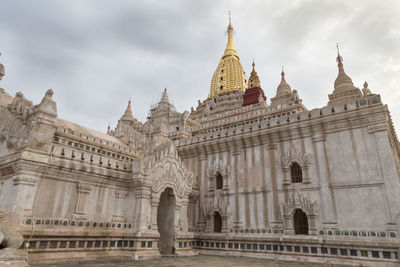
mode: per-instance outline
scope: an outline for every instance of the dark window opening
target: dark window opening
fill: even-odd
[[[219,173],[217,173],[216,178],[216,189],[222,189],[223,185],[223,179],[221,174]]]
[[[293,162],[291,166],[291,177],[292,183],[302,183],[302,170],[300,166],[297,162]]]

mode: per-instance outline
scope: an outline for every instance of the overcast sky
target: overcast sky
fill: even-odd
[[[37,1],[1,0],[0,7],[0,61],[6,68],[6,76],[0,82],[0,86],[13,95],[19,90],[37,105],[49,87],[53,89],[59,117],[104,132],[109,122],[113,128],[123,113],[130,97],[134,116],[144,122],[151,104],[156,104],[165,86],[173,103],[180,112],[197,106],[197,99],[204,100],[208,95],[211,78],[223,53],[226,43],[227,12],[231,9],[235,45],[246,73],[250,73],[253,58],[268,101],[275,93],[280,80],[281,66],[285,65],[286,79],[293,89],[297,89],[307,109],[325,106],[337,75],[336,53],[336,43],[339,43],[346,73],[352,78],[355,86],[361,88],[366,79],[372,92],[381,94],[383,102],[388,104],[398,133],[400,125],[400,21],[400,1],[358,1],[343,0],[323,1],[319,0],[289,1],[127,1],[61,1],[55,0]]]

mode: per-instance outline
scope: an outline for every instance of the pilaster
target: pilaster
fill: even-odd
[[[82,183],[78,183],[77,186],[77,194],[78,192],[77,198],[77,202],[75,210],[73,214],[73,218],[76,220],[86,220],[87,218],[87,203],[88,197],[92,189],[88,184]]]
[[[116,190],[115,193],[115,204],[114,213],[112,219],[112,221],[117,222],[125,222],[126,220],[125,215],[124,217],[123,211],[121,207],[121,203],[126,197],[128,192],[123,190]]]

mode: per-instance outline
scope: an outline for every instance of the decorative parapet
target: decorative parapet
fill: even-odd
[[[347,112],[364,109],[370,107],[382,105],[379,96],[367,96],[346,104],[340,104],[318,108],[308,111],[298,112],[292,113],[272,114],[270,109],[254,109],[251,105],[222,114],[217,114],[213,120],[206,118],[200,120],[200,125],[194,126],[189,129],[192,133],[192,137],[179,140],[178,145],[180,147],[196,144],[206,141],[217,140],[251,132],[254,132],[290,124],[307,121]]]

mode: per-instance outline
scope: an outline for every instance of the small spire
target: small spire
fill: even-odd
[[[120,118],[123,120],[133,120],[131,105],[131,100],[129,99],[127,108],[126,109],[123,116]]]
[[[167,92],[167,88],[165,88],[163,93],[162,98],[160,102],[169,103],[169,100]]]
[[[252,69],[252,70],[248,83],[248,88],[260,87],[260,81],[256,71],[255,70],[255,63],[253,58]]]
[[[255,63],[253,58],[252,69],[251,75],[257,75],[257,72],[255,70]]]
[[[229,21],[228,27],[228,31],[230,30],[234,30],[233,29],[231,22],[231,11],[228,11]]]
[[[336,43],[337,51],[337,56],[336,61],[338,62],[338,66],[339,68],[343,68],[343,64],[342,61],[343,63],[343,58],[340,54],[339,47],[338,43]]]
[[[345,73],[343,63],[343,58],[340,53],[338,44],[336,44],[338,55],[337,53],[337,57],[336,61],[338,62],[338,75],[334,83],[335,92],[336,90],[340,91],[351,90],[355,89],[351,78]]]
[[[285,77],[284,67],[282,65],[281,77],[281,81],[279,85],[278,84],[277,92],[276,96],[286,95],[287,94],[291,94],[291,89],[290,85],[286,82]]]
[[[233,55],[238,57],[237,52],[234,46],[233,39],[233,27],[231,21],[231,15],[230,11],[228,12],[229,18],[229,23],[227,28],[228,36],[228,40],[225,51],[223,57],[223,58],[227,56]]]

